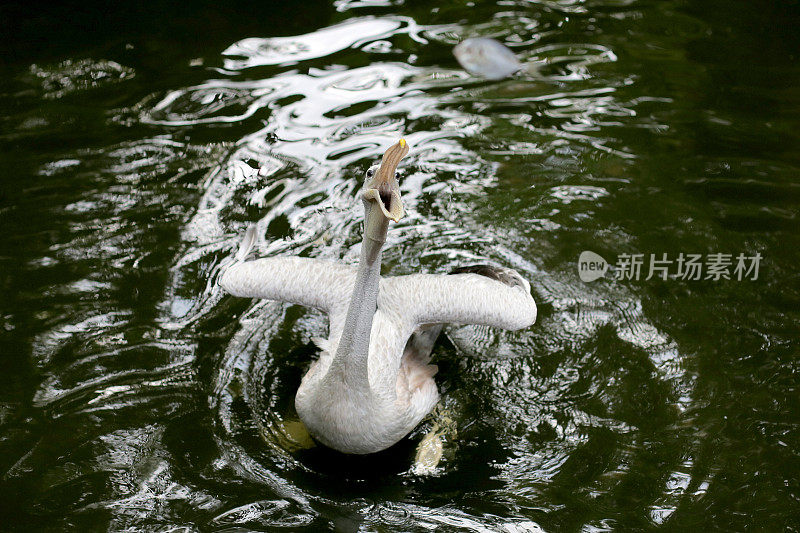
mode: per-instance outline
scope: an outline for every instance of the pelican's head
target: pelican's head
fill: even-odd
[[[366,181],[363,192],[363,201],[369,206],[377,206],[385,217],[396,222],[404,216],[404,212],[397,177],[397,167],[400,161],[409,151],[409,147],[404,138],[390,148],[384,154],[380,164],[377,168],[373,167],[368,170],[366,176]]]

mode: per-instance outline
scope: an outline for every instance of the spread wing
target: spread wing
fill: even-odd
[[[515,272],[503,268],[503,276],[488,277],[486,273],[460,273],[448,275],[417,274],[383,279],[381,291],[389,299],[402,302],[402,313],[416,325],[437,323],[478,324],[514,330],[530,326],[536,321],[537,309],[528,283]]]
[[[260,298],[298,304],[319,309],[329,314],[345,307],[352,292],[356,269],[353,267],[317,259],[298,257],[272,257],[233,264],[224,271],[219,282],[222,288],[230,294],[241,297]]]

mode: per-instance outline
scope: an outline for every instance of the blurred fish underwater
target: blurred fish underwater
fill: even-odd
[[[453,54],[464,69],[475,75],[484,77],[491,80],[499,80],[517,73],[522,67],[513,52],[507,47],[494,39],[484,38],[470,38],[461,42],[454,47]]]

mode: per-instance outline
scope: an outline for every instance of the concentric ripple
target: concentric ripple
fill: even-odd
[[[631,155],[602,138],[581,137],[574,132],[600,130],[636,113],[613,99],[613,89],[560,88],[549,95],[542,83],[596,82],[589,73],[592,64],[616,59],[608,49],[575,46],[558,56],[556,45],[534,50],[532,61],[544,61],[555,74],[536,80],[522,80],[472,89],[463,75],[438,79],[433,68],[378,61],[344,70],[336,65],[303,69],[300,64],[329,54],[335,63],[341,49],[379,49],[368,44],[397,37],[411,27],[406,20],[356,19],[309,35],[274,39],[246,39],[226,49],[225,69],[240,75],[264,65],[290,65],[294,69],[259,81],[215,80],[194,88],[174,90],[154,106],[145,119],[164,126],[247,120],[251,116],[265,117],[263,127],[241,139],[207,179],[197,212],[181,232],[188,245],[175,267],[179,280],[202,262],[223,266],[248,224],[258,224],[257,255],[300,254],[353,261],[357,256],[360,205],[354,199],[364,168],[401,134],[412,145],[401,186],[410,215],[390,231],[386,271],[396,274],[418,271],[445,271],[464,262],[495,262],[512,266],[533,281],[535,298],[551,308],[537,329],[510,334],[477,327],[450,328],[451,347],[440,348],[442,402],[457,420],[459,435],[442,470],[446,483],[455,482],[478,452],[500,486],[532,504],[555,477],[599,437],[626,447],[637,441],[640,421],[613,407],[626,404],[626,374],[642,365],[653,368],[652,387],[688,403],[692,386],[681,367],[678,346],[645,319],[639,299],[618,287],[601,286],[593,293],[579,282],[549,275],[527,243],[548,237],[526,228],[488,222],[489,205],[481,205],[488,194],[520,194],[547,206],[548,196],[565,210],[576,204],[595,205],[614,193],[610,186],[557,184],[532,196],[524,183],[501,182],[503,163],[495,155],[520,153],[504,139],[537,136],[538,154],[561,158],[565,164],[592,147],[605,147],[623,161]],[[325,335],[326,322],[319,314],[273,303],[248,303],[222,297],[212,278],[190,311],[172,317],[167,325],[176,328],[243,310],[232,339],[218,352],[211,405],[217,421],[216,443],[239,477],[267,485],[284,499],[282,504],[258,502],[220,514],[215,520],[270,524],[273,513],[290,505],[309,511],[330,503],[321,488],[332,475],[371,485],[369,472],[354,466],[346,473],[322,463],[309,438],[293,410],[293,397],[300,377],[315,353],[312,338]],[[610,479],[627,471],[631,456],[620,453],[586,489],[611,491]],[[387,475],[411,476],[409,457],[402,446],[382,463]],[[514,114],[514,106],[542,105],[549,140],[528,114]],[[449,512],[450,526],[491,527],[492,521]],[[414,524],[421,512],[401,503],[407,525]],[[658,503],[662,521],[680,492]],[[520,133],[499,135],[495,131],[503,122]],[[482,156],[481,144],[492,143],[491,156]],[[378,522],[392,523],[385,513],[377,513]],[[614,353],[639,354],[627,361]],[[616,332],[616,341],[608,339],[606,331]],[[482,441],[488,431],[495,442]]]

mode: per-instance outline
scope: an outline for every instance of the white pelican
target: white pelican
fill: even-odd
[[[370,169],[361,195],[365,209],[364,235],[358,267],[303,257],[274,257],[242,262],[250,244],[244,244],[238,255],[238,261],[221,274],[220,283],[223,289],[236,296],[284,301],[320,309],[329,315],[329,338],[317,341],[321,348],[320,356],[303,377],[295,399],[296,410],[312,436],[321,443],[345,453],[366,454],[385,450],[407,435],[437,404],[438,392],[433,377],[438,367],[428,364],[433,343],[443,323],[488,325],[508,329],[524,328],[534,323],[538,312],[528,282],[513,270],[484,266],[468,267],[450,275],[417,274],[384,278],[380,276],[381,250],[386,238],[389,220],[398,221],[404,213],[396,176],[397,165],[410,149],[404,139],[386,150],[377,172]],[[244,240],[253,241],[250,233]]]

